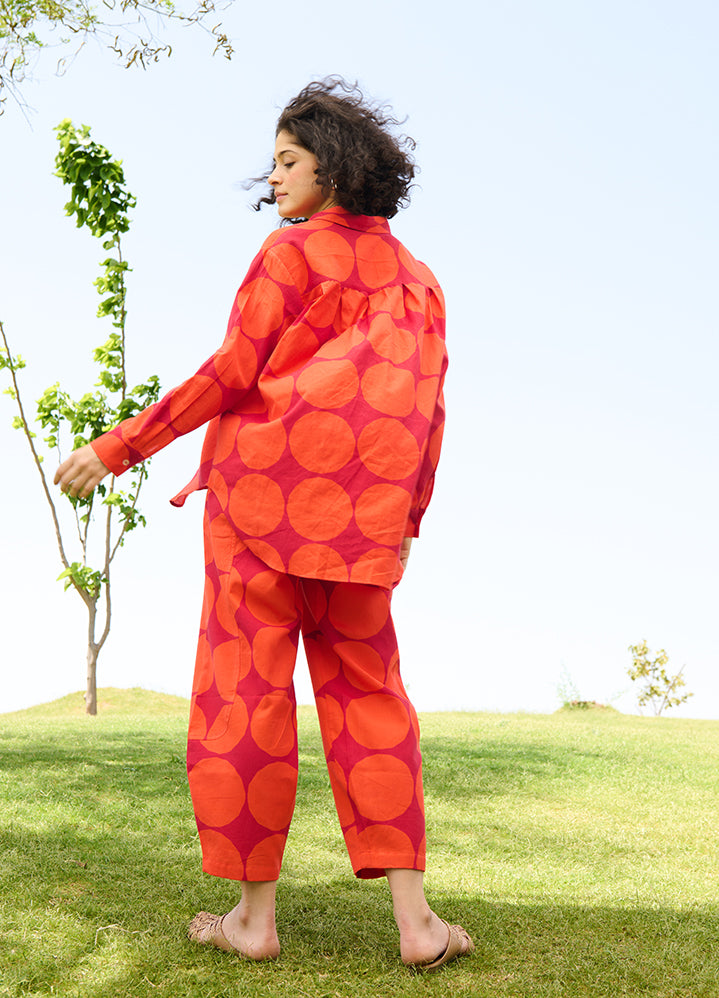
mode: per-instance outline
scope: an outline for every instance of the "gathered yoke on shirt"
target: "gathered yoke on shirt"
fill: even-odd
[[[444,424],[442,388],[447,361],[444,339],[444,299],[435,277],[392,236],[385,218],[353,215],[335,206],[302,223],[277,230],[263,244],[236,296],[223,345],[194,375],[150,407],[92,443],[97,455],[114,474],[120,474],[186,433],[209,421],[198,473],[172,503],[181,506],[190,492],[207,487],[217,500],[228,529],[272,569],[307,578],[359,582],[390,588],[402,577],[398,554],[404,536],[416,536],[432,491]]]

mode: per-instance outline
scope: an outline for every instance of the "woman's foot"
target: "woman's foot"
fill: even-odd
[[[465,929],[461,926],[442,922],[448,931],[448,941],[444,950],[433,960],[412,961],[408,964],[416,970],[424,972],[435,971],[456,958],[472,953],[475,948],[473,941]]]
[[[205,945],[211,945],[224,951],[237,953],[249,959],[256,960],[274,959],[279,955],[280,949],[279,940],[276,933],[256,933],[251,929],[241,927],[234,930],[227,929],[232,912],[223,916],[215,915],[202,911],[195,916],[188,927],[188,938],[192,941]]]
[[[223,934],[231,946],[246,957],[256,960],[276,959],[280,953],[280,944],[275,925],[274,903],[270,912],[244,905],[242,901],[224,917],[222,925]]]
[[[191,922],[188,931],[188,938],[199,943],[212,945],[226,951],[234,951],[252,960],[276,959],[281,951],[275,923],[275,903],[276,881],[262,882],[246,882],[242,884],[242,895],[239,904],[224,916],[215,916],[201,911]]]
[[[437,916],[428,906],[426,910],[420,916],[397,918],[400,935],[400,955],[403,963],[410,965],[429,963],[445,951],[449,943],[449,932],[446,923]]]
[[[435,969],[455,958],[472,952],[475,946],[466,931],[459,926],[451,926],[434,913],[425,899],[423,888],[423,876],[421,871],[394,869],[388,869],[386,873],[392,893],[395,919],[400,933],[400,953],[403,963],[421,969]]]
[[[441,919],[430,909],[427,917],[423,919],[424,925],[416,926],[405,925],[404,932],[400,926],[400,953],[403,963],[420,970],[435,970],[454,959],[474,951],[474,943],[468,934],[461,926],[452,925]]]

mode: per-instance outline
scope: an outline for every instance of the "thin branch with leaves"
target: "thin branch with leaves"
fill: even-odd
[[[44,49],[59,48],[62,52],[71,51],[58,60],[57,71],[62,74],[68,61],[74,58],[90,38],[97,38],[113,52],[126,69],[132,66],[144,68],[172,54],[172,45],[161,38],[164,27],[173,22],[200,27],[209,35],[214,45],[213,54],[220,53],[231,60],[233,48],[221,22],[213,23],[220,10],[227,9],[234,0],[228,0],[218,5],[212,0],[200,0],[189,9],[181,9],[171,0],[102,0],[101,4],[89,0],[0,0],[0,115],[6,94],[12,95],[20,106],[24,107],[19,88],[28,75],[32,64]]]

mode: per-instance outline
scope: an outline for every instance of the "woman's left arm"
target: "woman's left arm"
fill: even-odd
[[[158,402],[99,437],[89,445],[100,462],[115,475],[119,475],[154,454],[174,440],[238,405],[243,396],[252,388],[279,338],[301,308],[297,291],[291,284],[285,285],[270,276],[266,264],[272,248],[258,254],[235,298],[223,344],[194,375],[168,393]],[[58,469],[59,480],[69,485],[69,468]],[[85,486],[91,490],[100,468],[96,465],[94,474],[87,477]],[[271,264],[274,276],[280,271],[276,264]],[[90,461],[85,454],[80,461]]]

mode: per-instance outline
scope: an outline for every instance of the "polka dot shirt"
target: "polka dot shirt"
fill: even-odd
[[[444,337],[444,299],[435,277],[392,236],[386,218],[354,215],[335,206],[312,217],[309,221],[277,230],[263,244],[236,296],[223,345],[195,374],[151,407],[92,442],[97,454],[115,475],[122,473],[182,435],[209,421],[198,473],[172,503],[181,506],[190,492],[207,488],[213,493],[228,529],[271,568],[303,577],[367,583],[392,588],[402,575],[398,552],[404,536],[416,536],[432,491],[444,424],[442,388],[447,361]]]

